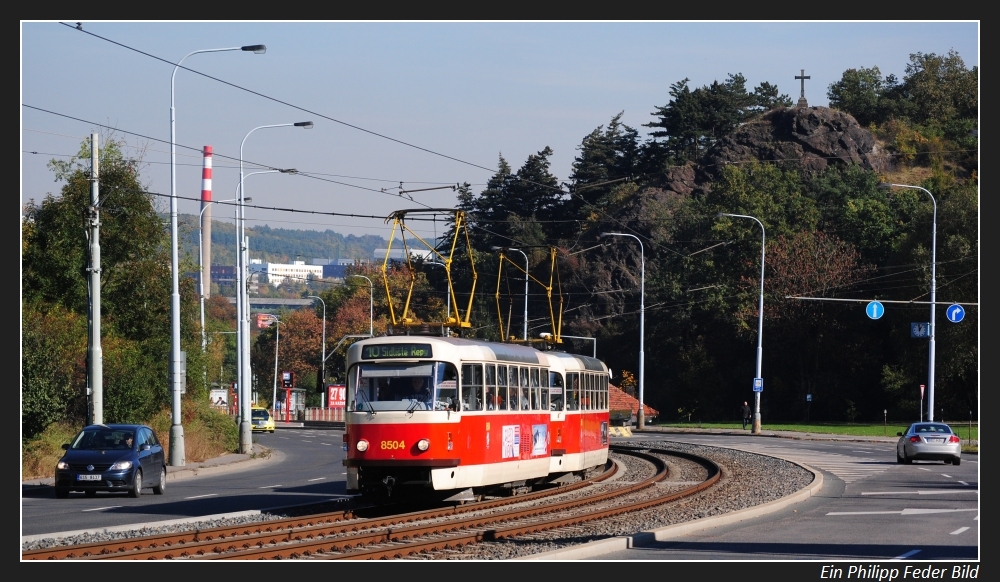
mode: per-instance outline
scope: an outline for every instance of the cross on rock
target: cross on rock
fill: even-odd
[[[812,77],[804,75],[804,69],[800,69],[800,75],[793,77],[797,80],[800,80],[801,83],[800,96],[796,106],[798,108],[803,108],[808,107],[806,99],[804,93],[804,81]]]

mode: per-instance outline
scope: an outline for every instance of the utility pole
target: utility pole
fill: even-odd
[[[101,291],[101,269],[99,235],[99,158],[98,154],[99,140],[97,132],[91,134],[91,204],[88,210],[88,234],[90,241],[90,263],[88,270],[90,277],[90,299],[88,355],[88,381],[91,399],[91,424],[103,424],[103,359],[101,343],[101,309],[100,305]]]

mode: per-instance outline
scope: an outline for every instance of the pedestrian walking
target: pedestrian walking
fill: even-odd
[[[747,429],[748,424],[752,425],[751,409],[745,400],[741,408],[741,414],[743,425],[743,430]]]

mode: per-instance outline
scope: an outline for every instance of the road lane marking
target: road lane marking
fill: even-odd
[[[124,507],[119,505],[115,506],[101,507],[82,510],[82,512],[87,512],[98,511],[117,508]]]
[[[978,493],[978,489],[964,489],[958,490],[953,489],[949,490],[925,490],[911,491],[907,490],[895,491],[869,492],[862,492],[861,495],[887,495],[906,494],[931,495],[955,493],[966,493],[973,492]]]
[[[207,494],[195,496],[187,497],[183,498],[186,500],[189,500],[202,498],[213,497],[218,495],[217,493],[213,493],[211,494]]]
[[[310,482],[322,480],[324,480],[327,478],[325,477],[318,477],[320,478],[315,478],[307,480]]]
[[[889,514],[908,515],[918,515],[940,513],[969,512],[974,511],[978,511],[978,508],[960,509],[908,509],[910,508],[899,511],[866,511],[844,512],[830,512],[825,515],[830,516],[853,515],[885,515]]]
[[[952,532],[951,531],[951,535],[957,535],[962,533],[970,529],[969,527],[962,527],[958,529]]]
[[[952,476],[945,474],[940,474],[944,477],[949,478],[953,478]]]
[[[967,487],[968,483],[964,481],[959,481],[957,482],[963,485],[966,485]]]
[[[922,550],[916,549],[891,559],[896,560],[901,560],[912,556],[920,552]]]
[[[277,485],[273,485],[269,486],[259,487],[259,489],[266,489],[275,488],[283,486],[284,485],[278,484]]]
[[[921,467],[918,469],[926,471],[931,471],[931,469]]]
[[[938,513],[948,513],[961,512],[978,511],[978,508],[972,508],[968,509],[904,509],[901,513],[904,515],[914,515]]]
[[[322,445],[326,446],[330,446],[333,444],[329,443],[319,443]]]

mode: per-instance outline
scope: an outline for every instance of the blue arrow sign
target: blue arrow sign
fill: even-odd
[[[946,313],[948,320],[954,323],[961,322],[964,318],[965,314],[965,310],[962,306],[957,304],[953,304],[947,308]]]
[[[867,304],[866,308],[866,312],[869,318],[876,320],[880,318],[884,313],[884,306],[878,301],[872,301]]]

